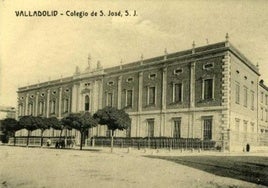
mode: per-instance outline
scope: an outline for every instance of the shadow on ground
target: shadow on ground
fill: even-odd
[[[179,156],[181,157],[173,156],[148,156],[146,157],[167,160],[201,170],[220,176],[232,178],[241,180],[254,183],[268,186],[268,162],[267,157],[250,156]]]

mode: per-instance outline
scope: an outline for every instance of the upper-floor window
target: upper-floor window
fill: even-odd
[[[212,99],[213,97],[213,79],[207,79],[203,80],[203,99]]]
[[[251,122],[251,132],[254,132],[254,128],[255,126],[254,122]]]
[[[148,105],[154,105],[156,101],[156,87],[152,86],[150,87],[148,87]]]
[[[254,91],[251,91],[251,109],[254,110],[254,99],[255,101],[254,96]]]
[[[247,132],[248,121],[244,121],[243,127],[243,131],[246,132]]]
[[[132,77],[128,77],[130,78],[127,78],[126,82],[130,83],[134,81],[134,78]]]
[[[173,102],[182,102],[183,98],[182,100],[183,94],[183,88],[182,83],[176,83],[174,84],[173,85]]]
[[[41,101],[39,103],[39,115],[43,115],[44,111],[44,103],[45,102]]]
[[[33,115],[33,105],[34,104],[30,103],[28,105],[28,115]]]
[[[88,86],[90,86],[90,83],[85,83],[84,85],[87,87]]]
[[[268,105],[268,95],[265,95],[265,104]]]
[[[127,90],[126,93],[126,106],[128,107],[132,107],[133,95],[133,90]]]
[[[109,81],[107,84],[110,86],[114,85],[114,81]]]
[[[248,101],[248,88],[246,87],[244,87],[244,106],[247,107]]]
[[[56,110],[56,102],[57,101],[54,100],[50,101],[50,112],[51,114],[55,114]]]
[[[203,65],[203,69],[208,69],[206,70],[213,68],[214,66],[214,64],[212,63],[207,63]]]
[[[155,79],[157,75],[155,74],[157,73],[151,73],[153,74],[149,74],[148,78],[149,76],[149,79]]]
[[[264,110],[265,109],[261,108],[261,120],[263,120],[264,116]]]
[[[69,110],[69,99],[65,99],[64,102],[64,113],[67,113]]]
[[[23,103],[19,104],[19,116],[22,116],[23,114],[23,104],[21,104]]]
[[[178,68],[176,69],[175,69],[173,73],[176,75],[178,75],[182,73],[183,71],[183,69],[182,68]]]
[[[86,95],[85,98],[85,111],[89,111],[90,99],[88,95]]]
[[[261,93],[261,103],[263,103],[264,97],[264,93],[262,91]]]
[[[107,106],[111,106],[112,108],[113,102],[113,93],[107,93],[107,95],[106,102]]]
[[[240,84],[238,83],[236,83],[235,88],[235,101],[238,105],[240,102]]]
[[[240,119],[236,118],[235,121],[235,129],[238,133],[240,129]]]

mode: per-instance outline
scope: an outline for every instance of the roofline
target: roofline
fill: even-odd
[[[115,66],[107,68],[101,69],[104,72],[101,74],[94,74],[94,71],[90,73],[84,73],[50,81],[45,82],[31,85],[18,88],[17,94],[18,93],[31,90],[44,87],[43,86],[47,87],[55,85],[63,84],[67,84],[73,81],[79,81],[85,78],[91,78],[103,76],[108,73],[116,73],[127,70],[131,68],[135,68],[144,66],[148,66],[152,63],[164,63],[168,61],[179,59],[185,59],[190,58],[207,53],[213,53],[221,51],[228,51],[228,50],[238,58],[248,67],[260,77],[260,74],[258,68],[228,41],[220,42],[190,49],[176,52],[169,54],[159,56],[129,63],[119,66]],[[83,76],[87,74],[89,76]],[[98,71],[100,70],[95,70]]]

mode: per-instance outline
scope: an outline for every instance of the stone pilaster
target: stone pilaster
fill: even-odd
[[[193,108],[195,107],[195,62],[192,62],[190,66],[191,66],[190,69],[191,67],[190,72],[190,107]]]
[[[122,90],[121,92],[122,88],[121,89],[122,81],[122,76],[119,76],[118,79],[118,102],[117,100],[118,104],[118,109],[121,109],[121,94]]]
[[[140,130],[141,124],[142,120],[141,122],[141,117],[140,113],[142,112],[142,107],[143,103],[142,105],[143,97],[142,93],[143,91],[143,72],[140,72],[139,75],[139,86],[138,93],[139,91],[138,96],[138,114],[137,121],[138,121],[136,129],[136,136],[139,137],[140,135]]]
[[[230,108],[231,88],[231,84],[230,80],[231,74],[231,67],[230,56],[229,52],[227,52],[222,61],[223,63],[222,67],[223,71],[222,86],[222,106],[227,108],[226,109],[222,111],[222,139],[223,149],[226,150],[224,149],[230,150],[230,141],[229,137],[230,123]]]
[[[38,116],[38,111],[39,105],[38,101],[39,97],[39,92],[36,93],[35,107],[35,115]]]
[[[72,88],[72,95],[71,108],[71,112],[77,112],[77,104],[78,106],[77,101],[77,86],[75,82]]]
[[[59,104],[58,109],[59,107],[58,112],[58,117],[61,118],[62,110],[61,112],[62,108],[62,87],[60,87],[59,90]]]
[[[25,106],[25,115],[29,115],[28,112],[28,107],[29,99],[29,95],[27,92],[25,102],[26,103]]]
[[[49,116],[50,111],[49,113],[50,109],[50,89],[48,89],[47,92],[47,102],[46,100],[47,103],[46,108],[47,106],[46,111],[46,117],[50,117]]]

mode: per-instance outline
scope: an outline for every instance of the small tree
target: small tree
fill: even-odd
[[[39,128],[38,126],[39,122],[38,122],[39,120],[32,116],[24,116],[20,118],[19,122],[20,126],[28,130],[27,143],[27,147],[29,144],[29,138],[31,134],[32,131],[37,129]]]
[[[97,111],[94,115],[93,117],[97,120],[99,124],[103,125],[107,125],[112,134],[111,135],[111,152],[113,152],[113,140],[114,132],[116,129],[121,130],[127,129],[131,125],[131,121],[128,114],[123,110],[122,109],[120,110],[116,108],[112,107],[106,107],[102,109]]]
[[[48,118],[44,117],[43,117],[37,116],[39,117],[35,117],[35,121],[37,125],[37,126],[41,131],[41,148],[43,145],[43,134],[46,129],[50,128],[50,124],[48,120]]]
[[[19,124],[18,125],[18,121],[12,118],[7,118],[2,121],[2,132],[4,133],[5,139],[2,141],[7,142],[8,142],[9,136],[14,137],[14,146],[16,143],[16,139],[15,135],[16,131],[20,130],[21,128]]]
[[[66,117],[61,120],[64,125],[75,129],[79,131],[81,136],[80,143],[80,150],[82,150],[82,146],[83,138],[85,133],[88,129],[96,126],[97,125],[97,121],[93,118],[89,112],[84,112],[86,113],[72,113],[70,114]]]
[[[61,138],[63,129],[65,128],[63,124],[60,122],[62,121],[60,121],[55,117],[51,117],[47,119],[49,120],[48,121],[50,125],[53,129],[60,130],[61,131],[60,134],[60,140]]]

